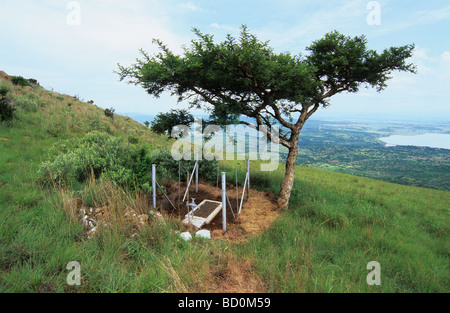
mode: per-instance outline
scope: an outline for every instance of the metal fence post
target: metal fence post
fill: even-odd
[[[195,165],[196,163],[195,176],[196,192],[197,194],[198,192],[198,166],[199,168],[198,160],[199,162],[198,157],[198,151],[196,154],[196,161]]]
[[[152,166],[152,184],[153,202],[153,208],[156,209],[156,166],[154,163]]]
[[[249,163],[250,159],[247,159],[247,168],[248,184],[247,197],[247,201],[249,200],[250,188],[250,161]]]
[[[226,173],[224,172],[222,172],[222,217],[223,231],[225,234],[226,230],[226,201],[227,203],[226,196]]]

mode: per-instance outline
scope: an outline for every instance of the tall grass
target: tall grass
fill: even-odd
[[[26,89],[1,81],[10,88],[13,99],[21,103],[12,122],[0,124],[0,144],[0,292],[204,292],[221,283],[230,263],[238,265],[242,259],[252,264],[253,272],[270,292],[448,292],[450,279],[448,266],[449,208],[449,192],[403,186],[298,166],[289,208],[266,232],[237,244],[217,240],[207,241],[198,239],[188,242],[181,240],[176,232],[185,230],[179,221],[166,217],[163,221],[153,220],[144,228],[123,219],[124,210],[129,207],[137,212],[150,214],[147,196],[118,187],[107,181],[93,180],[71,189],[43,189],[37,182],[39,165],[46,157],[47,150],[59,140],[80,135],[99,127],[113,135],[125,138],[137,137],[150,149],[165,147],[167,138],[155,135],[145,127],[124,117],[116,116],[114,120],[105,117],[102,109],[67,96],[49,92],[40,87]],[[110,227],[102,227],[96,236],[89,240],[80,221],[76,199],[81,199],[85,206],[95,208],[106,206],[111,210]],[[251,161],[251,187],[278,193],[284,173],[283,164],[274,172],[259,172],[259,162]],[[227,172],[227,181],[233,184],[238,176],[238,184],[243,185],[245,177],[245,161],[228,161],[219,168]],[[377,260],[381,265],[381,286],[368,286],[366,282],[366,264]],[[66,265],[72,261],[81,263],[82,286],[68,286]]]
[[[298,167],[289,209],[266,233],[252,239],[247,245],[237,248],[240,253],[256,261],[260,273],[269,284],[269,291],[278,292],[440,292],[449,290],[448,243],[449,225],[445,222],[448,212],[449,192],[436,192],[428,189],[407,187],[346,175]],[[365,266],[371,261],[377,261],[381,264],[382,286],[370,286],[365,282],[368,271]],[[271,174],[271,189],[275,190],[281,183],[282,175]]]

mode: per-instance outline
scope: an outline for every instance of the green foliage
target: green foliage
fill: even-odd
[[[111,108],[108,109],[108,108],[104,110],[104,112],[105,116],[110,117],[112,119],[114,119],[114,115],[115,109]]]
[[[10,90],[8,86],[4,85],[0,85],[0,96],[6,96],[7,94]]]
[[[29,80],[24,78],[25,77],[19,76],[13,76],[11,77],[11,81],[14,85],[18,85],[23,87],[26,86],[31,86],[31,84]]]
[[[39,82],[35,79],[31,78],[27,79],[30,84],[34,86],[40,86]]]
[[[0,121],[9,121],[13,119],[14,115],[15,108],[13,104],[13,101],[7,95],[9,91],[9,87],[3,85],[1,86],[0,87]]]
[[[178,180],[179,172],[183,181],[184,181],[186,177],[187,172],[191,173],[194,167],[195,163],[194,157],[192,160],[188,160],[176,161],[168,150],[155,150],[152,155],[152,162],[157,165],[157,171],[159,176],[163,177],[167,176]],[[217,173],[217,169],[218,165],[216,160],[209,161],[207,160],[199,160],[199,178],[212,182],[216,180]]]
[[[190,126],[194,121],[193,116],[186,110],[179,110],[173,109],[166,113],[158,113],[154,120],[151,124],[151,130],[159,134],[169,135],[170,137],[172,131],[175,126],[179,125],[183,125]]]
[[[40,100],[39,100],[35,97],[31,95],[25,94],[26,95],[22,95],[15,97],[15,104],[20,108],[25,111],[30,112],[36,112],[40,104]]]
[[[322,81],[322,85],[328,90],[333,90],[344,89],[349,92],[357,92],[361,84],[377,88],[378,92],[387,87],[386,81],[391,78],[390,75],[393,70],[397,70],[411,72],[415,73],[415,66],[411,64],[407,64],[405,60],[411,57],[415,45],[407,45],[400,47],[393,47],[386,49],[380,54],[373,50],[368,50],[366,46],[367,40],[365,36],[359,36],[353,37],[345,36],[336,31],[334,31],[325,35],[322,39],[315,41],[307,49],[310,53],[306,60],[308,64],[315,68],[316,76]]]
[[[105,125],[101,123],[100,118],[97,116],[93,116],[90,121],[88,125],[90,130],[93,131],[105,132],[106,130],[106,129]]]
[[[148,180],[151,172],[151,161],[145,148],[133,144],[125,145],[120,138],[113,137],[108,134],[94,131],[79,139],[75,138],[58,144],[53,147],[50,152],[50,159],[42,163],[40,167],[41,180],[44,182],[55,182],[59,184],[71,184],[75,182],[85,182],[92,174],[96,178],[102,177],[113,181],[121,185],[137,189]]]
[[[88,240],[82,225],[77,218],[71,219],[68,213],[74,206],[74,198],[81,197],[85,204],[93,206],[111,191],[99,184],[86,195],[68,188],[41,189],[36,182],[38,165],[46,156],[47,150],[60,139],[47,136],[44,125],[66,120],[57,114],[68,111],[65,103],[56,102],[46,111],[20,111],[21,123],[12,123],[11,128],[0,122],[0,137],[10,140],[0,142],[0,233],[1,239],[0,260],[0,290],[6,292],[44,292],[49,290],[59,292],[210,292],[211,283],[233,274],[234,269],[245,270],[245,277],[257,276],[262,282],[267,292],[448,292],[450,279],[448,267],[448,214],[449,192],[404,186],[311,168],[298,167],[289,210],[283,211],[274,223],[261,233],[250,236],[238,243],[214,239],[205,243],[196,239],[185,243],[174,230],[185,231],[178,219],[165,219],[163,223],[152,222],[139,231],[139,236],[131,236],[135,230],[120,232],[112,227],[103,227],[97,237]],[[283,166],[274,172],[258,173],[258,161],[252,161],[251,186],[264,187],[270,193],[278,193],[283,177]],[[82,286],[67,286],[65,265],[76,259],[82,266]],[[368,286],[366,264],[373,260],[380,261],[382,281],[381,286]],[[245,161],[226,161],[229,182],[234,181],[234,169],[238,168],[239,182],[243,184],[245,173]],[[82,136],[92,115],[74,111],[80,130],[63,135]],[[152,134],[141,139],[160,147],[164,146],[168,139]],[[63,154],[78,149],[77,142],[71,140],[59,143]],[[130,134],[117,130],[114,138],[126,148]],[[111,194],[131,201],[135,198],[135,192],[125,194],[119,189]],[[126,129],[136,125],[117,116],[117,122]],[[177,176],[177,162],[171,161],[172,172]],[[152,171],[148,166],[141,165],[142,173]],[[189,165],[183,171],[192,170],[192,163],[180,161]],[[321,145],[328,141],[327,135],[322,135]],[[147,181],[141,188],[152,191]],[[106,150],[102,143],[91,145]],[[95,108],[96,115],[104,114],[101,109]],[[50,161],[60,154],[56,149]],[[171,160],[166,151],[163,159]],[[402,164],[400,158],[391,164]],[[317,149],[311,148],[311,157]],[[160,164],[156,173],[160,175]],[[240,267],[243,263],[251,266]]]
[[[238,122],[255,127],[264,127],[270,141],[274,139],[289,150],[291,157],[287,158],[286,170],[279,201],[279,206],[287,206],[293,182],[295,161],[298,153],[297,149],[300,133],[305,123],[320,107],[329,105],[329,99],[335,95],[344,92],[357,92],[360,86],[375,87],[379,91],[386,87],[386,81],[391,78],[392,71],[416,72],[414,65],[406,63],[406,59],[411,58],[415,45],[388,48],[380,54],[366,48],[365,36],[347,37],[335,31],[327,34],[307,48],[309,55],[305,56],[286,53],[275,53],[268,43],[260,40],[243,25],[238,39],[228,35],[224,41],[219,43],[214,42],[213,35],[203,34],[197,29],[193,30],[197,38],[191,41],[190,47],[184,47],[184,55],[176,55],[159,40],[154,40],[162,52],[152,56],[141,50],[144,58],[127,68],[119,65],[120,80],[127,79],[129,83],[139,85],[154,97],[159,97],[163,92],[168,91],[177,96],[179,101],[188,100],[193,108],[202,108],[211,112],[211,119],[223,123],[237,123],[241,115],[253,119],[253,124],[247,121]],[[281,124],[287,131],[279,134],[272,133],[274,122]],[[297,120],[292,120],[295,113]]]
[[[243,26],[238,40],[229,34],[223,42],[215,43],[212,35],[202,33],[197,29],[193,29],[197,39],[192,41],[191,47],[184,47],[184,55],[176,55],[159,40],[155,40],[162,52],[152,57],[141,50],[144,59],[127,68],[119,66],[119,75],[121,80],[127,79],[132,83],[142,86],[150,94],[158,98],[162,92],[169,90],[181,100],[188,100],[195,108],[212,108],[213,116],[228,117],[232,120],[241,115],[259,119],[258,123],[270,127],[268,116],[275,118],[284,125],[294,112],[303,112],[301,119],[302,125],[309,117],[308,110],[317,105],[328,105],[327,99],[336,94],[345,91],[356,92],[361,84],[366,84],[383,90],[393,70],[415,72],[414,66],[405,62],[411,56],[415,45],[388,48],[380,54],[366,48],[365,36],[347,37],[335,31],[327,34],[307,48],[308,56],[292,55],[288,53],[275,53],[268,43],[260,40]]]
[[[157,164],[158,177],[165,181],[169,178],[178,179],[179,169],[179,162],[174,160],[170,152],[166,150],[156,150],[150,156],[147,149],[135,142],[130,141],[126,144],[120,139],[101,132],[94,131],[79,139],[71,139],[57,144],[49,151],[49,159],[41,164],[40,169],[41,181],[45,183],[56,182],[54,183],[69,185],[77,182],[83,183],[92,176],[113,181],[123,186],[146,191],[151,190],[148,184],[151,180],[152,164]],[[217,173],[217,161],[199,160],[199,174],[200,178],[211,181],[215,180]],[[184,178],[187,171],[191,172],[196,161],[180,161],[181,175]]]

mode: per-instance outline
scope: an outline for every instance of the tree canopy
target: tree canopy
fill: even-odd
[[[158,39],[153,40],[162,51],[152,56],[141,50],[142,58],[129,67],[118,66],[120,79],[141,86],[151,95],[158,97],[165,91],[177,96],[179,101],[188,100],[192,108],[201,108],[210,112],[212,116],[219,116],[223,122],[236,122],[241,114],[254,119],[254,124],[244,120],[239,122],[255,128],[265,129],[270,139],[275,139],[270,130],[274,122],[281,124],[286,131],[280,135],[278,142],[289,149],[285,180],[281,187],[280,198],[284,198],[282,206],[287,205],[293,181],[293,173],[298,150],[298,141],[300,132],[306,120],[322,106],[330,105],[330,98],[338,93],[345,92],[356,93],[362,86],[375,88],[380,91],[387,87],[386,83],[391,77],[393,71],[415,72],[414,65],[406,62],[414,50],[414,45],[387,48],[382,53],[367,48],[367,40],[364,35],[352,37],[334,31],[329,33],[306,48],[306,53],[294,55],[288,52],[276,53],[269,45],[269,41],[262,41],[248,31],[247,26],[242,26],[239,38],[228,35],[224,41],[216,43],[213,35],[204,34],[194,27],[193,31],[196,36],[189,47],[185,47],[183,55],[176,55]]]
[[[173,109],[168,112],[164,113],[158,113],[154,120],[151,123],[151,129],[155,132],[160,134],[171,135],[172,129],[178,125],[185,125],[190,126],[194,121],[194,117],[186,110],[177,110]]]

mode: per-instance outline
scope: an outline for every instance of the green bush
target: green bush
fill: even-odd
[[[30,81],[21,76],[12,76],[11,78],[11,82],[15,85],[24,86],[31,86]]]
[[[92,175],[96,178],[106,179],[135,190],[150,191],[152,164],[156,164],[158,177],[160,184],[164,184],[168,179],[178,179],[179,167],[179,162],[174,160],[170,152],[166,150],[156,150],[151,156],[144,146],[130,141],[125,142],[120,138],[114,137],[106,133],[94,131],[81,138],[70,139],[57,144],[49,151],[49,160],[42,163],[40,167],[40,180],[44,183],[56,183],[62,185],[70,185],[87,181]],[[217,161],[199,160],[199,177],[209,181],[215,181],[217,173]],[[184,180],[187,171],[192,172],[195,161],[180,161],[181,176]]]
[[[9,121],[13,119],[14,115],[15,108],[13,104],[13,102],[11,98],[7,97],[7,93],[9,92],[9,88],[6,86],[0,86],[0,121]]]
[[[22,96],[17,96],[15,99],[15,103],[17,106],[25,111],[30,112],[36,112],[39,105],[38,103],[38,99],[30,95],[20,95]]]
[[[156,150],[152,155],[152,163],[157,165],[157,169],[158,175],[162,177],[167,176],[177,180],[180,172],[182,181],[184,181],[187,172],[192,173],[195,163],[194,157],[192,160],[186,160],[176,161],[168,150]],[[214,182],[217,177],[217,170],[218,164],[216,160],[209,161],[204,159],[199,161],[199,178],[203,179],[210,182]]]
[[[9,87],[5,85],[1,85],[0,88],[0,96],[6,96],[9,91],[10,91]]]
[[[31,78],[27,79],[30,84],[36,86],[40,86],[39,82],[35,79]]]
[[[111,108],[109,109],[105,109],[104,112],[105,116],[110,117],[112,119],[114,119],[114,115],[115,109]]]
[[[40,169],[41,181],[45,183],[54,182],[58,184],[71,184],[76,182],[83,183],[93,174],[96,178],[102,177],[133,189],[143,189],[140,187],[151,179],[151,160],[146,149],[142,146],[135,145],[131,144],[125,145],[120,138],[114,137],[106,133],[96,131],[87,134],[83,137],[65,141],[54,146],[49,153],[50,157],[49,160],[41,164]]]
[[[178,125],[183,125],[190,126],[194,121],[194,117],[185,109],[181,110],[173,109],[168,112],[164,113],[158,113],[154,120],[151,123],[151,127],[152,131],[156,133],[168,135],[170,136],[173,128]]]

